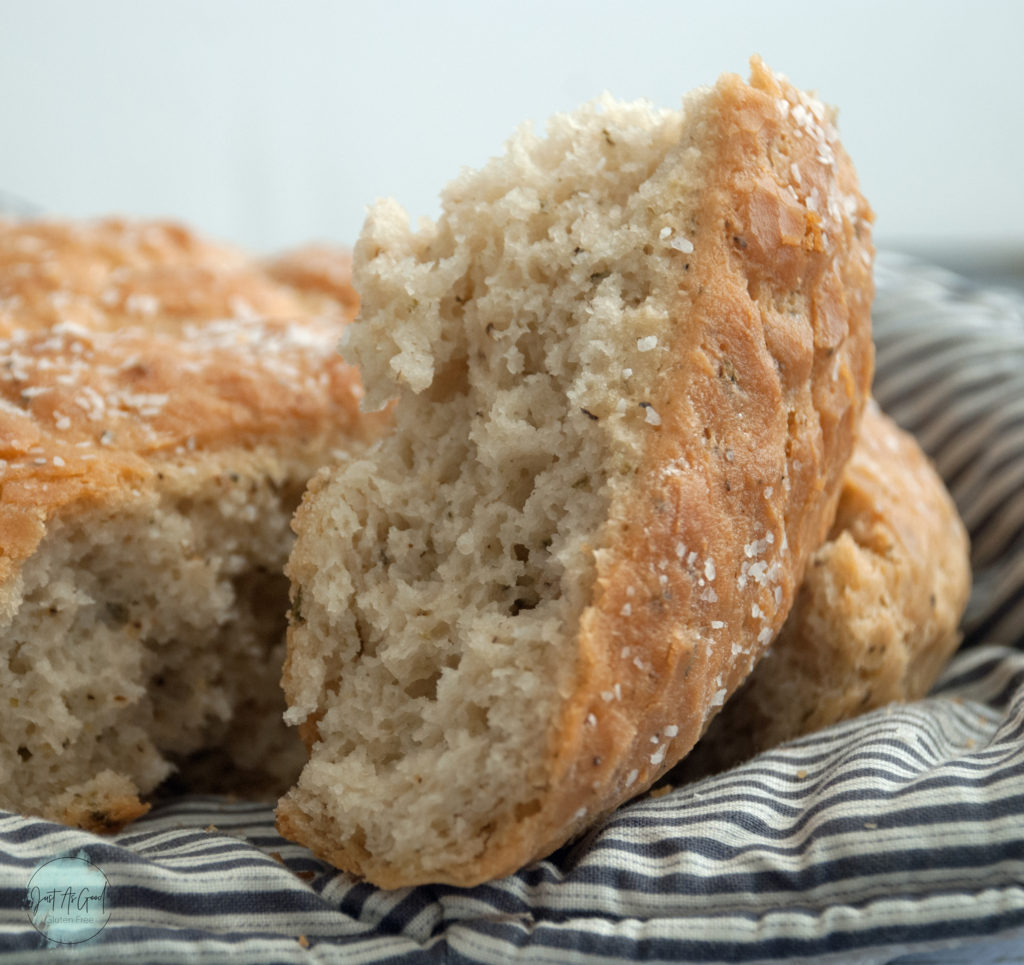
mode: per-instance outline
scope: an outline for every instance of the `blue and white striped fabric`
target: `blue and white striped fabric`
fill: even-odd
[[[0,815],[0,946],[13,962],[53,953],[25,910],[28,883],[40,864],[62,854],[81,856],[105,874],[108,885],[105,923],[91,940],[59,950],[81,962],[537,962],[782,962],[995,961],[1019,930],[1024,961],[1024,299],[971,287],[953,276],[891,256],[879,259],[876,321],[878,360],[877,397],[898,421],[915,431],[948,481],[972,533],[977,580],[966,623],[966,644],[929,699],[911,706],[894,706],[789,744],[714,778],[627,805],[585,839],[503,881],[467,890],[438,886],[383,892],[335,871],[276,835],[269,806],[209,798],[188,798],[167,803],[111,839],[20,817]]]

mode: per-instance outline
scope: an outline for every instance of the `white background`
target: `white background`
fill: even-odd
[[[745,73],[748,56],[757,51],[776,69],[840,107],[840,130],[877,214],[877,237],[886,246],[937,249],[955,260],[990,252],[1024,261],[1024,100],[1021,89],[1024,4],[1011,0],[958,3],[887,0],[835,3],[776,0],[769,2],[538,2],[328,2],[324,0],[0,0],[0,202],[29,201],[47,214],[80,216],[109,213],[170,216],[259,251],[279,249],[316,239],[354,242],[367,204],[379,195],[395,195],[413,216],[435,214],[437,191],[464,165],[478,165],[495,153],[518,123],[574,107],[604,91],[672,106],[684,91],[728,71]]]

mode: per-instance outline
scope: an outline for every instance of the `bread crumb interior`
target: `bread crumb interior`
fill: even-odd
[[[189,777],[190,755],[201,748],[220,747],[235,769],[258,770],[272,788],[294,778],[302,761],[281,719],[283,700],[279,690],[288,590],[283,568],[290,544],[289,522],[302,482],[261,472],[227,471],[214,460],[189,466],[164,465],[160,493],[150,492],[116,512],[88,510],[52,521],[38,551],[27,560],[20,575],[17,612],[1,627],[8,665],[0,680],[0,699],[8,709],[0,758],[0,806],[59,820],[62,799],[105,769],[127,778],[137,792],[148,793],[179,765]]]
[[[384,201],[373,210],[356,250],[355,275],[363,310],[343,351],[361,366],[371,407],[398,395],[395,432],[369,453],[317,478],[299,514],[297,548],[289,566],[294,585],[291,655],[286,677],[291,723],[315,720],[318,737],[295,799],[309,795],[378,859],[396,860],[414,848],[421,867],[479,847],[496,805],[527,814],[544,790],[546,750],[559,703],[572,689],[577,625],[594,587],[596,550],[615,534],[605,525],[617,486],[638,468],[646,433],[657,431],[657,416],[646,393],[667,360],[678,274],[686,270],[702,161],[683,114],[604,99],[550,123],[546,138],[522,129],[503,156],[453,182],[444,192],[442,219],[414,230],[399,205]],[[381,801],[392,802],[382,820]]]

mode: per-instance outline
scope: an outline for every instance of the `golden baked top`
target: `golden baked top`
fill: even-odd
[[[345,364],[336,350],[343,327],[355,315],[356,295],[347,282],[348,256],[336,252],[337,268],[329,275],[330,253],[320,248],[314,262],[303,252],[282,260],[284,281],[273,278],[274,264],[263,266],[236,249],[207,242],[179,225],[111,219],[85,223],[0,221],[0,582],[33,550],[51,516],[75,503],[108,498],[115,490],[141,486],[155,474],[154,460],[187,460],[197,452],[283,441],[289,446],[345,435],[363,438],[380,419],[366,422],[357,410],[363,392],[355,369]],[[308,281],[318,276],[333,277],[332,287]]]

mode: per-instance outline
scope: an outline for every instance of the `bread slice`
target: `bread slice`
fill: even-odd
[[[387,420],[359,414],[359,376],[336,353],[342,330],[354,311],[355,293],[341,276],[333,293],[325,276],[317,285],[295,273],[313,259],[300,254],[267,269],[236,250],[210,243],[177,225],[106,220],[86,223],[0,222],[0,624],[2,739],[0,743],[0,806],[100,830],[112,829],[147,809],[140,798],[199,750],[219,749],[220,762],[280,792],[301,766],[301,749],[283,733],[279,684],[288,600],[283,568],[291,543],[290,518],[309,476],[341,449],[364,445]]]
[[[893,702],[920,699],[930,690],[960,641],[959,625],[971,587],[968,537],[952,498],[915,440],[871,403],[865,411],[858,442],[845,472],[836,518],[828,538],[812,555],[794,604],[780,634],[748,680],[729,701],[673,778],[682,781],[725,769],[782,742]]]
[[[355,251],[355,277],[363,308],[346,353],[361,364],[370,404],[398,396],[395,431],[369,453],[316,476],[297,516],[298,540],[289,564],[294,600],[284,681],[289,712],[311,750],[300,780],[278,806],[278,828],[334,864],[386,887],[428,882],[471,884],[507,873],[557,847],[611,808],[647,787],[686,753],[772,640],[786,616],[807,560],[828,531],[870,383],[871,216],[827,109],[754,61],[749,85],[733,75],[689,96],[680,112],[604,99],[550,122],[546,138],[522,130],[503,156],[446,188],[440,220],[413,231],[399,206],[384,201],[372,211]]]

